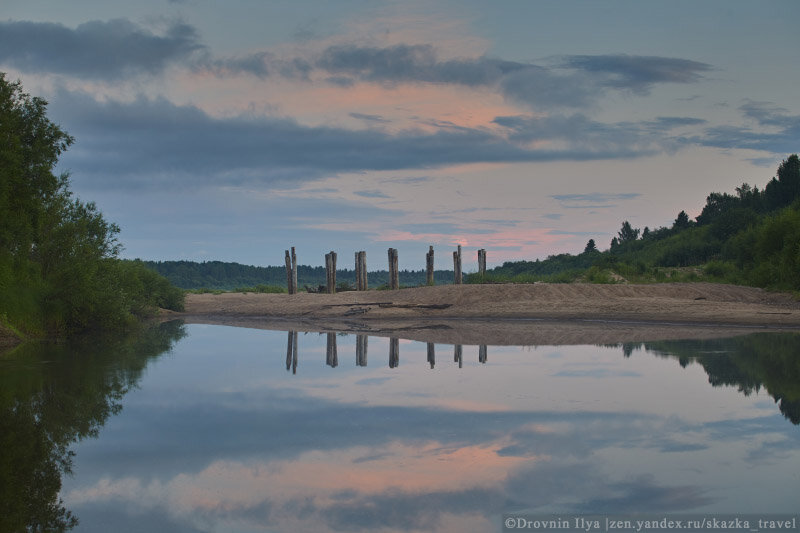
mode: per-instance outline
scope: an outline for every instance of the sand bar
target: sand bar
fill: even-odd
[[[185,313],[164,312],[162,319],[180,318],[189,323],[219,324],[264,329],[314,331],[345,331],[384,336],[395,336],[429,342],[474,344],[603,344],[665,339],[722,337],[760,331],[800,331],[800,302],[791,294],[770,292],[755,288],[708,283],[602,285],[592,284],[500,284],[422,287],[388,291],[344,292],[333,295],[300,293],[295,295],[279,294],[234,293],[187,295]]]

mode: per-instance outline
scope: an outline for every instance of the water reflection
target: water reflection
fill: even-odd
[[[362,367],[367,367],[367,357],[368,339],[368,335],[361,334],[356,336],[356,365]]]
[[[84,338],[61,344],[29,343],[0,358],[0,490],[0,531],[62,531],[75,527],[79,520],[64,504],[59,495],[63,475],[72,473],[74,453],[68,448],[78,441],[97,438],[101,429],[111,417],[122,412],[122,398],[135,387],[148,363],[169,351],[173,343],[185,335],[184,325],[172,323],[123,340],[103,338]]]
[[[293,374],[297,374],[298,346],[298,331],[288,331],[287,342],[286,371],[291,370]],[[326,365],[333,368],[338,367],[338,356],[337,333],[327,332],[326,337]],[[359,333],[356,337],[356,366],[367,367],[367,358],[368,336]],[[389,337],[389,368],[395,368],[399,366],[400,356],[400,339],[396,337]],[[463,345],[458,344],[454,346],[454,362],[458,364],[458,368],[463,368]],[[432,370],[435,366],[435,343],[427,343],[427,360]],[[478,361],[484,365],[487,361],[488,345],[478,345]]]
[[[800,336],[793,334],[758,333],[750,335],[728,338],[700,340],[686,340],[614,344],[609,347],[621,347],[624,357],[629,358],[637,349],[662,357],[676,359],[683,368],[693,363],[700,364],[708,375],[708,381],[713,387],[733,386],[747,396],[765,387],[778,405],[781,413],[795,425],[800,424],[800,360],[797,356],[800,351]],[[288,331],[286,369],[297,374],[298,350],[298,331]],[[335,368],[338,364],[337,333],[327,332],[326,365]],[[368,335],[356,334],[356,366],[367,367]],[[398,368],[400,359],[400,338],[389,337],[389,368]],[[454,363],[463,369],[463,344],[454,344]],[[427,362],[433,370],[436,362],[434,343],[426,343]],[[482,364],[488,363],[488,345],[478,345],[478,361]]]
[[[701,365],[708,376],[709,383],[715,387],[729,386],[748,396],[765,388],[779,406],[780,412],[795,425],[800,424],[800,346],[797,335],[772,335],[768,333],[759,333],[751,335],[730,338],[688,341],[669,341],[623,344],[623,353],[629,358],[635,349],[640,349],[661,357],[676,359],[683,368],[693,363]]]
[[[800,375],[800,335],[769,334],[708,341],[655,342],[606,346],[501,347],[477,345],[452,344],[454,363],[436,365],[436,344],[365,335],[304,334],[299,348],[299,331],[278,332],[189,325],[189,336],[174,346],[171,357],[160,357],[186,330],[173,324],[151,339],[103,348],[57,346],[0,360],[2,411],[0,418],[1,472],[0,531],[35,530],[34,524],[71,526],[75,514],[82,519],[80,531],[126,530],[183,531],[500,531],[500,516],[507,512],[627,513],[636,511],[795,512],[800,441],[796,416]],[[390,360],[367,367],[367,345]],[[37,516],[26,515],[27,502],[37,502]],[[28,470],[11,467],[27,460]],[[355,351],[355,366],[346,362]]]

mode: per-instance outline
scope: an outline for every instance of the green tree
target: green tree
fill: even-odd
[[[673,224],[673,229],[676,230],[686,229],[686,228],[690,227],[691,223],[687,213],[682,210],[678,215]]]
[[[142,311],[169,300],[175,309],[182,305],[182,292],[179,297],[168,284],[154,283],[141,273],[146,267],[123,268],[118,257],[121,247],[117,240],[120,227],[107,221],[93,202],[84,202],[71,195],[68,174],[55,175],[54,169],[59,157],[73,142],[73,138],[47,117],[45,100],[25,94],[19,82],[9,82],[0,72],[0,322],[8,322],[17,329],[36,334],[47,332],[66,333],[91,327],[118,328],[130,325]]]
[[[641,230],[632,228],[630,222],[626,220],[622,223],[622,227],[618,233],[618,241],[620,245],[625,243],[634,241],[638,239]]]
[[[594,239],[590,239],[587,243],[584,250],[584,253],[591,253],[596,252],[598,251]]]
[[[26,260],[40,238],[48,212],[63,192],[67,179],[65,175],[55,176],[52,171],[59,157],[75,140],[46,117],[47,101],[24,93],[20,83],[7,81],[4,73],[0,73],[0,250],[11,255],[16,260]]]

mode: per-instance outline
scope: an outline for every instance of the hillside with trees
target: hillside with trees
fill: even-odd
[[[10,82],[0,72],[0,328],[17,336],[63,335],[90,329],[122,329],[130,327],[140,318],[151,314],[159,307],[178,309],[182,306],[183,293],[139,262],[119,260],[118,226],[105,220],[97,205],[73,197],[67,174],[54,175],[54,169],[59,157],[75,140],[47,118],[45,100],[25,94],[19,82]]]
[[[629,221],[624,221],[606,251],[599,251],[594,241],[590,240],[583,252],[577,255],[563,254],[549,257],[545,260],[509,262],[489,271],[483,279],[473,274],[468,277],[469,282],[504,281],[556,281],[567,282],[577,280],[612,283],[622,278],[639,282],[700,279],[761,287],[779,290],[800,290],[800,160],[795,153],[781,163],[776,174],[762,189],[745,183],[735,189],[735,194],[714,192],[707,196],[705,205],[695,220],[691,220],[685,211],[681,211],[670,226],[653,229],[632,227]]]

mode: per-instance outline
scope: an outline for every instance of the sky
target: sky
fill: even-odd
[[[796,28],[800,6],[795,0],[757,2],[734,0],[650,2],[626,1],[413,1],[391,2],[300,0],[267,2],[182,0],[101,1],[5,0],[0,8],[0,72],[49,102],[49,117],[77,139],[59,162],[58,171],[70,172],[73,192],[84,201],[95,201],[107,219],[121,226],[122,257],[155,260],[231,261],[259,265],[283,265],[284,249],[295,246],[300,264],[323,265],[325,252],[336,251],[344,267],[356,251],[366,250],[369,269],[386,269],[387,247],[398,248],[400,269],[423,269],[428,245],[436,248],[436,268],[452,268],[451,251],[462,245],[465,272],[477,270],[477,249],[486,248],[489,267],[508,261],[543,259],[555,253],[581,253],[590,238],[605,250],[625,219],[636,228],[670,226],[681,209],[696,217],[710,192],[731,192],[744,182],[763,187],[787,156],[800,150],[800,33]]]

